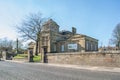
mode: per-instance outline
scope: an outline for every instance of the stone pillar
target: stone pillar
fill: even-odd
[[[30,49],[29,47],[28,52],[28,61],[30,62],[34,62],[33,59],[34,55],[33,57],[33,49]]]
[[[2,50],[0,53],[0,60],[1,62],[2,54]]]
[[[6,53],[7,55],[6,51],[3,51],[2,54],[3,60],[6,60],[7,58]]]
[[[47,63],[48,62],[47,59],[47,46],[43,46],[42,48],[42,52],[41,56],[42,56],[41,62],[43,63]]]
[[[42,46],[41,55],[41,62],[44,63],[44,50]]]

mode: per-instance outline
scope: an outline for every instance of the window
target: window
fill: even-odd
[[[54,43],[54,51],[56,51],[56,45]]]
[[[93,49],[93,44],[91,42],[91,52]]]
[[[86,41],[86,50],[89,50],[89,43],[90,42]]]
[[[48,38],[49,37],[45,36],[43,37],[42,38],[42,45],[47,46],[48,44]]]
[[[64,45],[61,45],[61,51],[64,52]]]
[[[97,51],[97,45],[95,45],[95,51]]]

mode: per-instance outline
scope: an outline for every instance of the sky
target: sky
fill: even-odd
[[[2,38],[6,37],[13,40],[16,40],[16,38],[19,38],[18,34],[16,30],[15,25],[16,25],[20,24],[25,17],[31,13],[35,13],[40,12],[42,13],[44,17],[49,17],[56,21],[59,26],[60,26],[60,30],[67,30],[71,31],[72,26],[77,28],[77,33],[82,34],[84,34],[90,36],[99,40],[99,46],[105,46],[109,45],[109,39],[111,39],[113,30],[118,23],[120,23],[120,0],[0,0],[0,38]]]

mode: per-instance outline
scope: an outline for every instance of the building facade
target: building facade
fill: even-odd
[[[40,53],[42,52],[42,48],[44,47],[48,48],[46,49],[48,53],[58,52],[56,53],[63,52],[79,52],[83,51],[81,52],[92,51],[98,51],[98,40],[94,38],[87,36],[88,35],[78,34],[76,32],[76,28],[74,28],[73,26],[72,31],[59,31],[59,26],[56,22],[51,19],[47,21],[43,26],[40,37],[39,48]]]
[[[36,43],[34,42],[30,42],[28,45],[28,54],[30,50],[31,51],[33,52],[34,55],[35,53],[36,47]]]

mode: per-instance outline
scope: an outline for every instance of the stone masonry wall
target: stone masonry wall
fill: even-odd
[[[83,53],[77,52],[75,53],[51,53],[47,54],[48,62],[49,63],[65,64],[82,65],[95,66],[99,66],[114,67],[120,67],[120,53],[102,53],[96,52],[98,53],[94,52],[96,53],[89,52]]]

